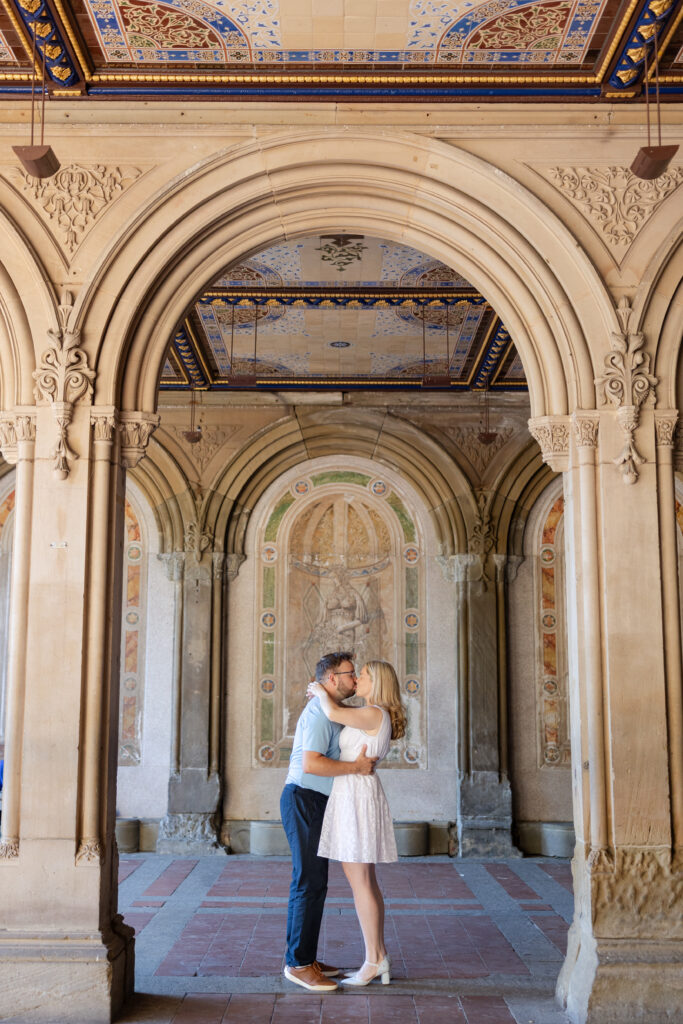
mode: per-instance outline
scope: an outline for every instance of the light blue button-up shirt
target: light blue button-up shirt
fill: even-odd
[[[293,783],[302,787],[315,790],[329,797],[332,788],[333,778],[308,773],[303,771],[303,751],[317,752],[329,758],[338,760],[340,755],[339,736],[342,726],[329,720],[323,712],[318,697],[310,700],[304,709],[297,723],[286,784]]]

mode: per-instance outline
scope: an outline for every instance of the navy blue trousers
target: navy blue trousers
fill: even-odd
[[[328,797],[318,792],[289,783],[284,789],[280,801],[281,817],[292,854],[292,878],[288,902],[286,964],[291,967],[307,966],[317,959],[317,950],[328,880],[328,860],[317,856],[317,852],[324,813]]]

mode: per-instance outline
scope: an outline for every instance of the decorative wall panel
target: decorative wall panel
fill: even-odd
[[[13,529],[13,513],[15,501],[15,493],[13,485],[11,490],[0,499],[0,756],[4,755],[5,725],[5,704],[9,627],[9,615]]]
[[[128,498],[125,503],[125,530],[123,598],[119,735],[119,765],[139,765],[142,758],[142,726],[143,716],[146,588],[146,554],[139,516]]]
[[[568,709],[567,646],[564,602],[564,570],[563,535],[564,497],[558,497],[553,502],[543,521],[538,552],[536,619],[537,623],[538,649],[537,692],[539,763],[542,767],[569,766],[571,761]]]
[[[287,764],[297,719],[304,705],[307,683],[314,675],[316,662],[323,653],[340,649],[354,652],[357,669],[370,659],[389,660],[396,668],[410,720],[406,738],[393,744],[385,765],[399,768],[426,767],[424,692],[425,645],[424,614],[424,550],[416,522],[407,501],[383,479],[360,472],[331,469],[300,478],[273,500],[256,544],[260,567],[256,663],[254,764],[261,766]]]

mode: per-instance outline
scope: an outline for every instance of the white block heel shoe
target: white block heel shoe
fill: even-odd
[[[357,986],[366,986],[377,977],[381,977],[382,984],[387,985],[390,983],[391,973],[390,957],[386,956],[377,964],[366,961],[358,971],[351,975],[340,980],[342,985]]]

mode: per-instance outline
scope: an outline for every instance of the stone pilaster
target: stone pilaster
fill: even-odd
[[[183,639],[176,651],[176,663],[174,697],[174,731],[168,811],[160,826],[157,852],[177,854],[224,854],[219,842],[219,807],[221,792],[220,753],[221,667],[224,554],[214,551],[214,534],[196,517],[186,527],[184,552],[176,574],[176,637]]]
[[[642,1024],[675,1019],[671,1008],[683,1005],[683,871],[679,860],[681,760],[680,661],[672,469],[673,414],[654,413],[642,388],[635,391],[637,377],[639,339],[621,338],[616,366],[626,377],[610,387],[626,406],[638,408],[637,422],[629,421],[627,437],[620,406],[574,413],[568,467],[565,477],[565,510],[568,575],[568,635],[574,807],[577,841],[573,864],[576,913],[570,930],[567,957],[558,981],[557,995],[578,1024]]]
[[[40,405],[21,412],[8,434],[8,417],[3,415],[0,438],[17,464],[14,564],[10,610],[11,634],[9,674],[8,731],[11,735],[6,754],[0,893],[4,925],[0,937],[0,1017],[53,1022],[57,1006],[69,1006],[69,1019],[78,1024],[109,1022],[133,987],[133,933],[117,913],[117,858],[114,834],[118,705],[121,557],[124,492],[116,409],[90,407],[88,388],[73,377],[87,367],[64,323],[41,367]],[[67,424],[56,419],[50,380],[70,407]]]
[[[458,816],[455,839],[459,856],[517,856],[511,837],[512,812],[511,793],[506,764],[507,746],[506,731],[504,591],[505,557],[492,554],[485,514],[475,524],[473,550],[442,561],[442,568],[456,589],[458,678]]]

